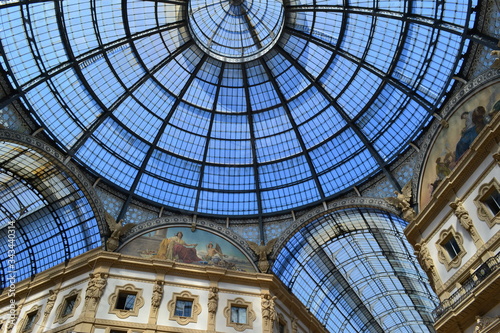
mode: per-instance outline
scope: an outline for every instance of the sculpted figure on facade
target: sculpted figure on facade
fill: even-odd
[[[397,208],[401,209],[401,217],[406,220],[410,222],[414,221],[416,217],[416,213],[411,206],[412,191],[411,190],[411,181],[402,188],[401,192],[395,191],[396,197],[390,197],[384,198],[385,201]]]
[[[51,290],[49,290],[49,296],[47,299],[47,303],[44,311],[44,315],[47,316],[49,315],[54,306],[57,296],[57,291]]]
[[[90,280],[86,291],[85,302],[85,306],[96,306],[100,299],[103,294],[107,281],[106,282],[107,275],[102,273],[97,273],[93,274],[90,274]]]
[[[298,331],[298,319],[294,317],[292,320],[291,324],[292,328],[292,333],[297,333]]]
[[[265,294],[261,296],[262,316],[264,321],[270,321],[272,326],[272,324],[277,318],[277,314],[275,308],[275,302],[276,296],[272,296],[269,294]]]
[[[129,223],[125,225],[122,225],[121,221],[117,222],[115,220],[110,214],[106,212],[105,217],[106,221],[111,232],[111,234],[106,243],[107,251],[115,251],[119,246],[119,238],[130,230],[130,229],[136,225],[133,223]]]
[[[490,325],[494,323],[496,323],[500,321],[500,316],[498,317],[486,317],[476,316],[476,323],[474,331],[474,333],[480,333]]]
[[[435,290],[435,284],[438,278],[436,274],[434,262],[425,243],[421,242],[415,244],[415,254],[420,264],[423,269],[427,274],[432,288]]]
[[[164,282],[159,280],[157,280],[154,285],[153,288],[153,292],[151,300],[151,304],[154,310],[157,310],[160,306],[163,294],[163,286]]]
[[[500,148],[499,148],[496,153],[495,153],[492,155],[497,164],[500,165]]]
[[[472,220],[468,212],[465,208],[461,199],[457,198],[456,200],[449,205],[453,210],[455,214],[463,228],[467,230],[476,244],[481,244],[483,243],[480,237],[475,228]]]
[[[270,267],[270,264],[267,257],[271,253],[275,243],[278,239],[276,238],[264,245],[265,244],[258,245],[256,243],[249,241],[247,241],[250,247],[258,257],[258,266],[259,270],[263,273],[267,273]]]
[[[219,289],[216,287],[211,287],[209,292],[208,299],[208,310],[210,314],[210,315],[213,319],[215,317],[218,306],[218,293]]]

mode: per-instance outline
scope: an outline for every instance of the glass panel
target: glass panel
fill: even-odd
[[[174,315],[176,316],[187,317],[191,317],[192,310],[192,306],[193,302],[188,300],[176,300],[176,305]]]
[[[231,309],[231,322],[236,323],[242,324],[246,324],[247,322],[247,308],[245,307],[240,307],[232,306]]]
[[[62,313],[62,317],[68,316],[68,315],[72,313],[76,300],[76,296],[72,296],[72,297],[66,299],[64,309]]]
[[[117,298],[115,307],[116,309],[127,310],[133,310],[134,308],[135,301],[136,297],[136,294],[130,294],[122,292],[120,292]]]
[[[0,16],[1,64],[12,87],[22,98],[22,103],[64,154],[69,153],[75,161],[129,196],[168,208],[223,216],[269,214],[302,207],[326,200],[373,177],[408,148],[408,143],[419,135],[452,87],[452,78],[467,61],[461,57],[469,54],[466,38],[469,27],[475,27],[475,2],[456,0],[441,2],[417,1],[377,1],[357,0],[346,2],[335,0],[302,1],[292,0],[285,5],[277,0],[266,4],[237,0],[223,2],[191,0],[187,9],[177,1],[131,1],[125,8],[119,0],[87,2],[13,1],[2,7]],[[283,171],[273,182],[274,169]],[[231,191],[245,191],[237,196]]]
[[[444,245],[444,246],[448,253],[451,259],[455,258],[460,252],[461,251],[459,246],[455,238],[453,237],[451,237]]]
[[[437,298],[425,281],[427,276],[421,269],[410,245],[404,238],[403,231],[406,223],[397,217],[382,211],[356,208],[337,211],[320,217],[294,234],[278,255],[272,270],[291,290],[308,309],[332,332],[363,332],[376,331],[391,332],[398,331],[398,327],[409,325],[419,327],[418,332],[433,332],[433,318],[431,314],[437,303]]]

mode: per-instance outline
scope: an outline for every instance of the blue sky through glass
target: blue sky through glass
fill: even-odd
[[[130,194],[175,209],[224,216],[270,214],[325,200],[376,174],[403,151],[420,132],[449,88],[458,58],[464,51],[463,33],[469,25],[469,3],[464,1],[429,2],[385,1],[292,1],[285,3],[267,1],[233,0],[225,6],[212,6],[212,2],[192,1],[189,8],[202,16],[191,16],[191,23],[182,15],[183,5],[141,0],[122,1],[115,0],[103,2],[46,2],[0,5],[1,64],[15,88],[24,93],[23,103],[58,144],[78,162]],[[230,59],[214,55],[235,51],[239,54]],[[261,43],[260,52],[250,45]],[[217,45],[224,45],[234,51],[222,50]]]

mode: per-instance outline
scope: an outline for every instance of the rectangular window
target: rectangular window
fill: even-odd
[[[133,293],[120,292],[117,298],[115,308],[121,310],[133,310],[134,308],[135,303],[136,295],[137,294]]]
[[[75,305],[77,297],[77,295],[76,295],[66,298],[64,307],[63,311],[61,315],[63,317],[69,316],[73,311],[73,309]]]
[[[450,257],[450,259],[454,259],[460,252],[461,251],[459,246],[455,238],[453,237],[451,237],[448,241],[443,244],[443,246],[447,251]]]
[[[246,324],[247,322],[247,309],[246,307],[242,307],[232,306],[231,309],[231,322],[241,324]]]
[[[174,314],[175,316],[184,317],[191,317],[192,313],[192,308],[193,302],[190,300],[181,300],[177,299],[176,302],[175,312]]]

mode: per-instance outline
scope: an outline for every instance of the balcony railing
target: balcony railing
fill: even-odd
[[[457,290],[448,298],[440,303],[440,305],[434,309],[432,313],[435,320],[437,320],[458,304],[464,299],[469,296],[476,287],[481,284],[481,282],[500,268],[500,252],[497,255],[489,259],[480,266],[464,283],[461,287]]]

